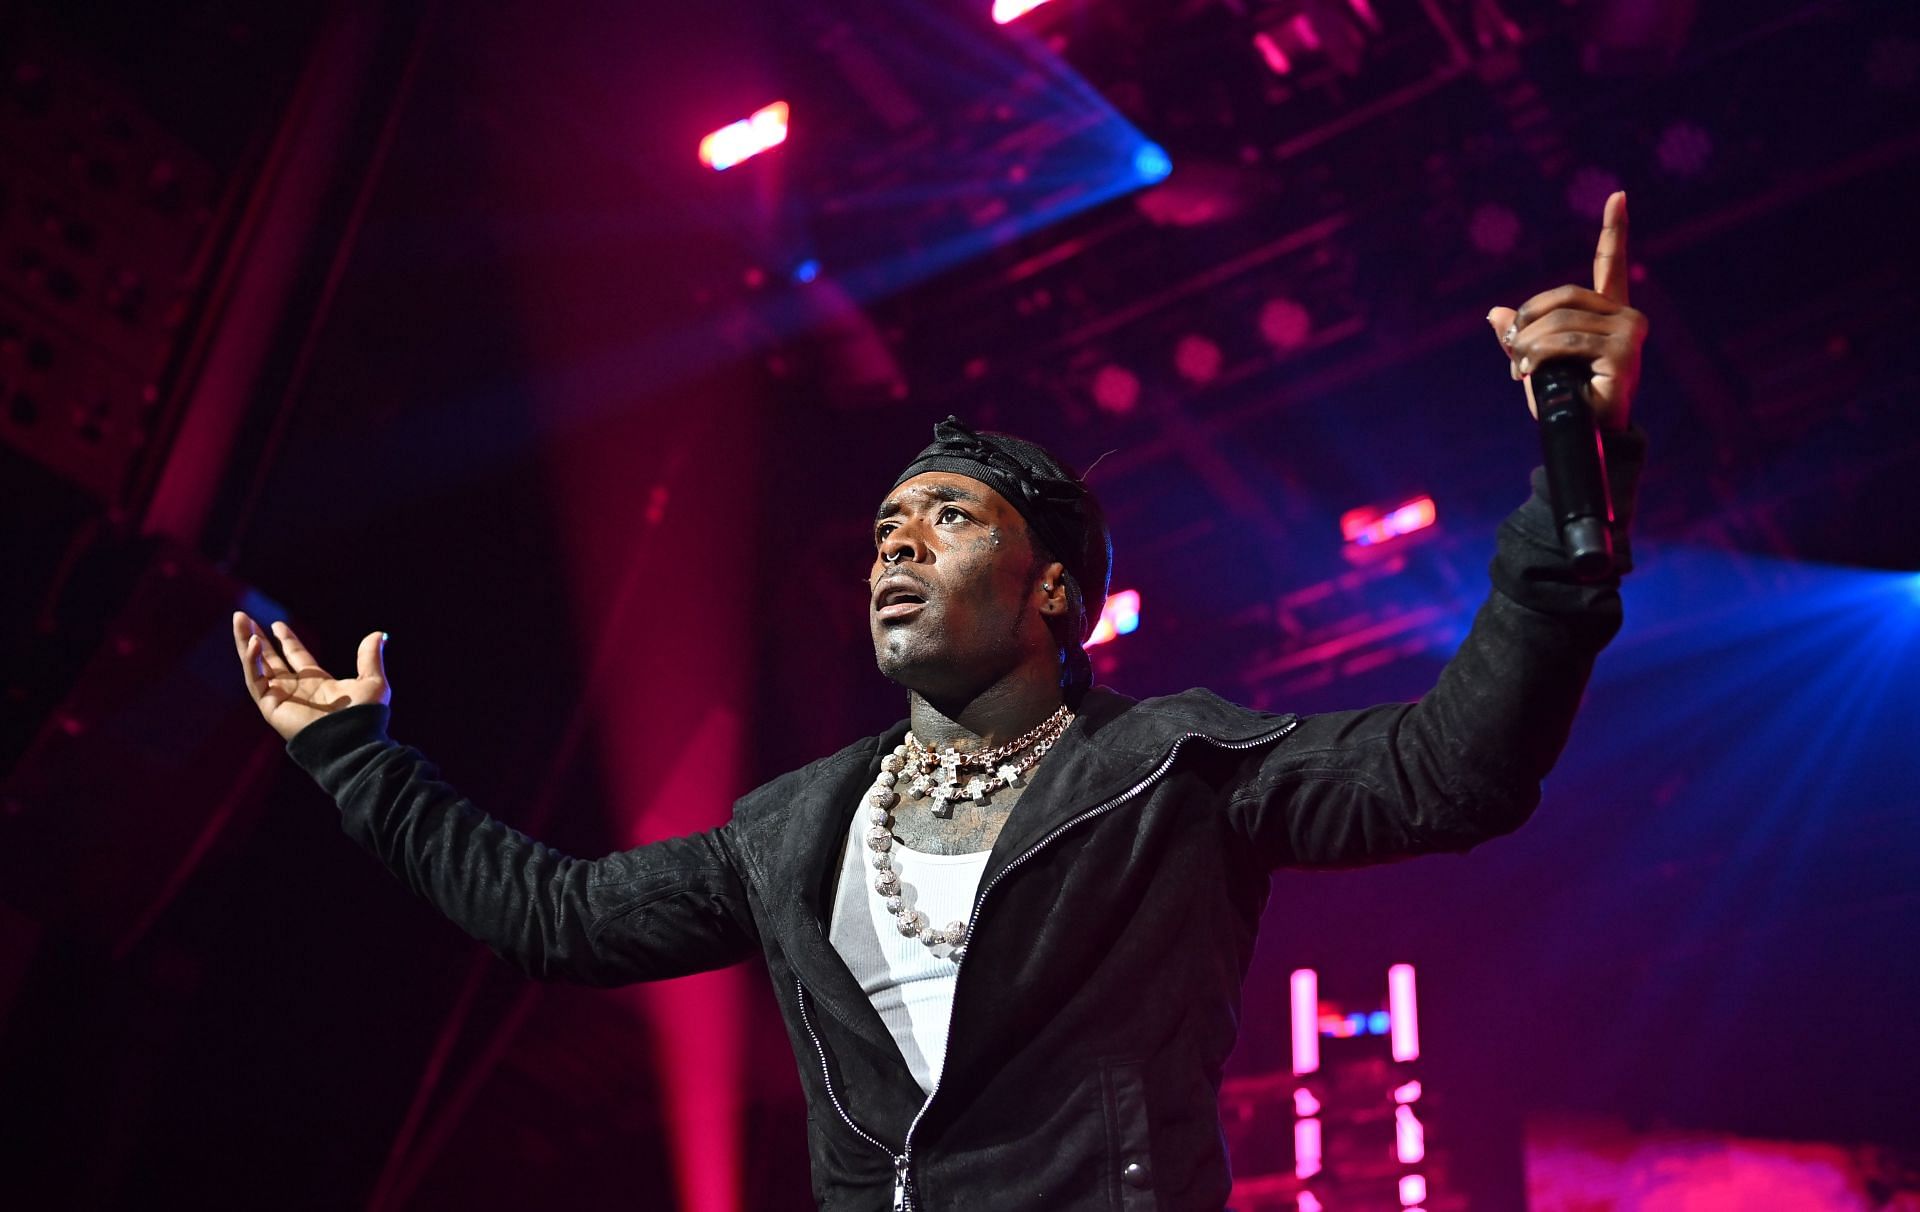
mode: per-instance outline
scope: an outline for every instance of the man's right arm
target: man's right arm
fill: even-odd
[[[607,985],[666,978],[730,965],[749,956],[758,944],[743,886],[731,856],[727,827],[655,843],[590,861],[574,859],[527,837],[480,811],[446,782],[421,754],[386,737],[388,709],[384,703],[365,703],[334,712],[305,726],[288,742],[288,752],[339,805],[344,829],[408,886],[460,927],[529,975]]]

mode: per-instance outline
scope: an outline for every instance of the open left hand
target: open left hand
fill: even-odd
[[[1629,306],[1628,218],[1626,193],[1622,190],[1608,197],[1593,266],[1593,290],[1567,284],[1532,296],[1518,310],[1497,306],[1486,317],[1510,362],[1511,376],[1526,383],[1529,409],[1538,417],[1529,376],[1546,359],[1572,356],[1587,361],[1593,370],[1589,396],[1597,422],[1606,429],[1625,430],[1629,424],[1631,400],[1638,381],[1647,326],[1646,316]]]

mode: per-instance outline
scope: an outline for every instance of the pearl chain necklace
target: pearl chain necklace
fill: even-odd
[[[865,837],[876,874],[873,885],[903,937],[916,938],[928,947],[950,946],[947,958],[957,964],[963,960],[968,923],[958,919],[941,928],[931,928],[924,914],[907,903],[906,890],[892,864],[892,810],[900,800],[899,780],[907,778],[907,792],[916,798],[933,797],[932,812],[943,819],[951,816],[953,799],[964,796],[983,806],[1000,787],[1017,786],[1058,740],[1075,718],[1064,704],[1053,715],[1025,735],[995,749],[975,754],[962,753],[950,747],[937,751],[926,748],[911,733],[881,762],[881,771],[864,799],[870,825]],[[959,773],[964,770],[993,771],[992,775],[975,774],[962,785]]]

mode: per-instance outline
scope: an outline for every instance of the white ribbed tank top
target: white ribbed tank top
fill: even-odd
[[[916,938],[903,937],[872,885],[874,875],[864,837],[869,826],[864,812],[856,811],[850,824],[830,924],[829,939],[877,1011],[922,1089],[930,1093],[939,1079],[944,1063],[957,966],[944,957],[948,947],[930,948]],[[933,855],[909,849],[895,840],[893,866],[903,885],[906,904],[919,910],[934,927],[967,919],[990,853],[986,851],[961,855]]]

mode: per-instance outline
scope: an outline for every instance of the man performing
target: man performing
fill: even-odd
[[[235,641],[251,695],[294,757],[340,805],[345,829],[458,925],[530,974],[605,985],[673,977],[764,955],[806,1088],[814,1199],[833,1209],[1220,1209],[1232,1186],[1216,1101],[1270,874],[1275,868],[1349,866],[1469,847],[1523,823],[1564,743],[1595,656],[1620,626],[1618,578],[1586,585],[1573,578],[1542,487],[1501,526],[1489,594],[1461,647],[1421,702],[1305,717],[1256,713],[1199,690],[1140,702],[1094,686],[1083,643],[1106,595],[1112,553],[1101,508],[1080,479],[1036,445],[949,421],[891,483],[875,520],[869,619],[877,666],[909,692],[909,719],[746,794],[720,828],[584,862],[559,854],[490,819],[442,781],[419,753],[390,741],[381,632],[360,644],[357,678],[333,680],[286,625],[234,616]],[[1645,442],[1628,420],[1646,322],[1627,305],[1626,200],[1608,199],[1591,290],[1566,285],[1487,316],[1516,379],[1551,357],[1586,361],[1617,513],[1617,567],[1628,568],[1625,529]]]

